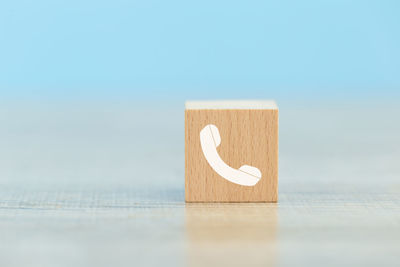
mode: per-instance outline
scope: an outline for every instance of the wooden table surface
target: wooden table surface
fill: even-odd
[[[133,103],[99,102],[63,102],[57,103],[38,101],[30,103],[1,103],[0,112],[0,266],[254,266],[400,266],[400,106],[383,102],[350,104],[329,102],[316,105],[293,103],[280,103],[280,152],[279,204],[184,204],[184,148],[183,105],[159,106],[155,109],[140,107]]]

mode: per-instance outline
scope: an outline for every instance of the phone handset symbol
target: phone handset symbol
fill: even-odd
[[[227,180],[233,183],[245,186],[254,186],[261,178],[261,173],[259,169],[251,166],[245,165],[241,166],[239,169],[235,169],[226,164],[220,157],[217,151],[217,147],[221,144],[221,139],[218,128],[214,125],[210,124],[203,128],[200,132],[200,140],[203,153],[207,161],[214,171]]]

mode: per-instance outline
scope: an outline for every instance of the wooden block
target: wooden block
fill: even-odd
[[[278,196],[278,109],[274,101],[188,101],[185,106],[185,201],[190,202],[277,202]]]

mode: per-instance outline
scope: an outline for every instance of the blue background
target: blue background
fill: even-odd
[[[400,85],[400,1],[159,1],[91,1],[53,1],[47,0],[25,1],[1,1],[0,8],[0,84],[1,96],[16,98],[52,97],[61,98],[111,97],[134,99],[170,99],[181,100],[197,98],[252,98],[339,97],[390,96],[397,95]]]

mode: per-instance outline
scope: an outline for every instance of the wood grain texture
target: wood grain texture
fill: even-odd
[[[276,202],[278,198],[278,109],[273,109],[252,110],[248,109],[230,109],[214,110],[207,109],[197,110],[185,109],[185,201],[190,202]],[[243,186],[232,183],[221,177],[210,167],[203,154],[200,143],[200,131],[208,124],[213,124],[218,127],[221,138],[221,143],[217,150],[222,159],[231,167],[237,169],[245,164],[258,168],[262,174],[260,181],[254,186]]]

